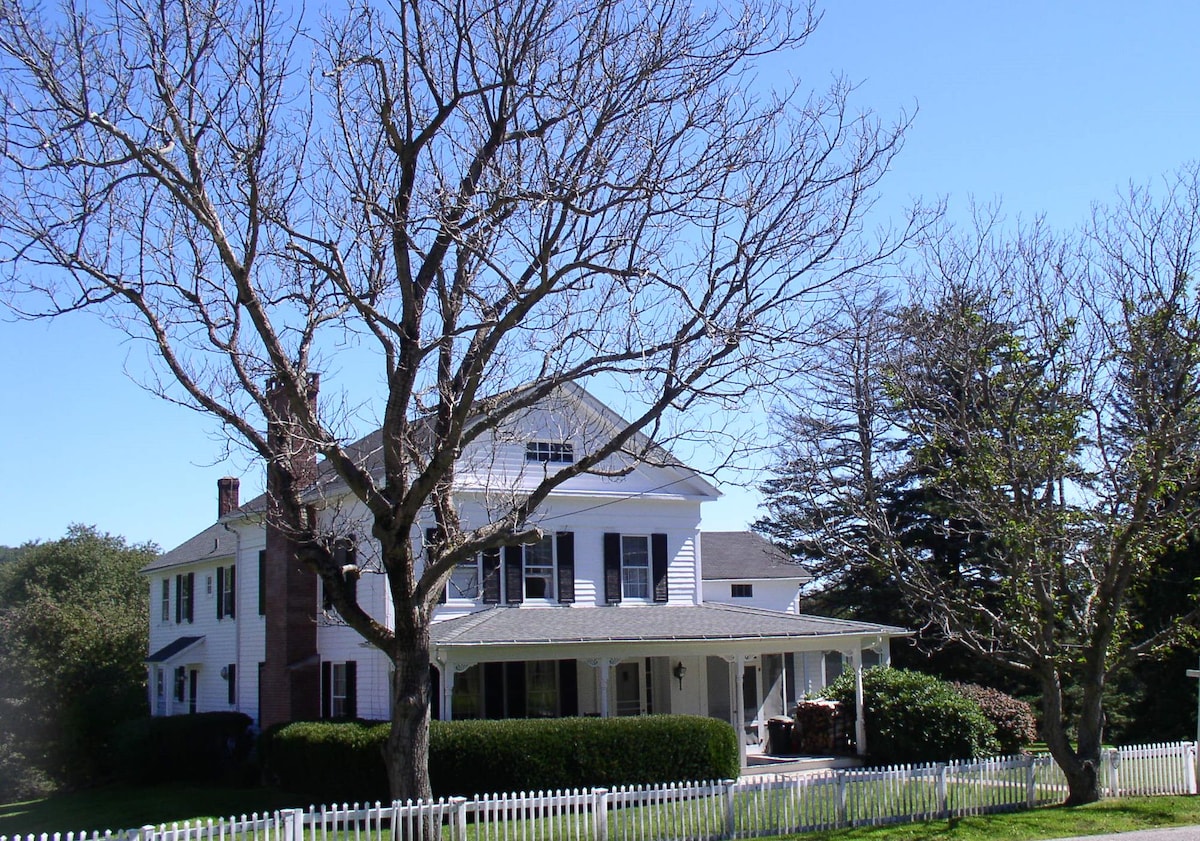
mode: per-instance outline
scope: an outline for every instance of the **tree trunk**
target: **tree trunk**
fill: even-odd
[[[385,759],[392,798],[401,800],[416,799],[431,799],[432,795],[428,771],[428,758],[430,711],[430,652],[428,627],[403,629],[398,618],[395,645],[392,655],[394,670],[392,685],[393,711],[389,736],[385,749]]]
[[[1068,795],[1064,805],[1075,806],[1099,801],[1101,794],[1099,778],[1102,714],[1099,706],[1086,702],[1077,719],[1078,740],[1077,748],[1073,748],[1067,736],[1063,713],[1061,684],[1056,674],[1042,678],[1043,735],[1052,756],[1065,775],[1068,785]],[[1085,699],[1093,698],[1093,693],[1085,692]]]

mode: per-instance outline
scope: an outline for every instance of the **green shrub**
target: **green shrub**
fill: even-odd
[[[959,694],[976,702],[985,716],[993,724],[1000,751],[1006,755],[1018,753],[1025,747],[1038,740],[1038,734],[1035,715],[1030,704],[993,688],[967,683],[952,683],[951,685]]]
[[[975,702],[957,693],[949,684],[934,677],[917,672],[890,668],[872,668],[863,672],[867,753],[872,762],[880,764],[918,763],[995,755],[999,749],[993,727]],[[826,696],[845,705],[854,716],[854,675],[845,673],[826,689]]]
[[[612,719],[582,718],[431,722],[429,767],[434,796],[544,790],[736,777],[739,769],[736,735],[728,723],[694,716],[655,716]],[[274,728],[263,735],[261,754],[269,778],[285,790],[324,801],[387,799],[386,772],[382,756],[389,725],[363,722],[305,722]]]
[[[240,712],[210,712],[197,714],[135,719],[117,726],[113,739],[116,776],[122,780],[135,783],[170,782],[244,782],[252,772],[249,763],[253,742],[250,717]]]

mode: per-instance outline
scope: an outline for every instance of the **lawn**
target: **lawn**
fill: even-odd
[[[116,829],[178,820],[247,814],[302,804],[294,797],[269,789],[236,789],[174,785],[151,787],[115,786],[0,807],[0,836],[73,830]],[[1057,807],[1021,812],[845,830],[824,831],[786,837],[812,841],[1020,841],[1200,823],[1200,797],[1121,798],[1072,809]],[[611,833],[622,821],[610,821]]]

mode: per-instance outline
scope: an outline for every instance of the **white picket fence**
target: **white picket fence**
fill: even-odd
[[[0,837],[0,841],[712,841],[1017,810],[1063,801],[1067,790],[1065,778],[1047,754],[887,768],[818,771],[802,775],[713,782],[497,795],[418,802],[314,807],[223,819],[143,827],[137,830]],[[1178,794],[1197,794],[1195,742],[1117,748],[1103,753],[1099,779],[1106,796]]]

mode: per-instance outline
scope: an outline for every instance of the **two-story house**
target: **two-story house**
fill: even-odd
[[[800,614],[798,591],[808,574],[756,534],[700,531],[700,505],[716,501],[720,493],[700,475],[668,457],[610,476],[579,476],[563,484],[537,512],[536,523],[546,534],[540,543],[485,553],[454,571],[432,631],[435,718],[469,718],[686,713],[719,717],[743,731],[750,745],[763,743],[766,720],[846,669],[888,660],[889,638],[907,633],[900,628]],[[283,594],[272,582],[262,497],[240,506],[237,479],[221,479],[216,523],[147,566],[152,609],[149,659],[151,707],[156,715],[236,708],[260,720],[271,717],[263,698],[280,680],[295,679],[301,716],[381,718],[389,717],[389,661],[336,618],[313,583]],[[471,445],[460,457],[457,494],[464,522],[483,522],[496,495],[508,494],[585,451],[595,429],[615,422],[610,410],[581,388],[569,387],[516,424]],[[347,560],[359,571],[356,600],[374,616],[388,623],[390,602],[369,541],[348,548]],[[321,518],[338,518],[341,532],[369,533],[362,510],[329,474],[319,471]],[[285,669],[271,671],[271,628],[282,625],[287,611],[304,643],[287,651]],[[379,454],[369,436],[356,448],[368,462]],[[423,529],[411,537],[418,548],[426,536]]]

